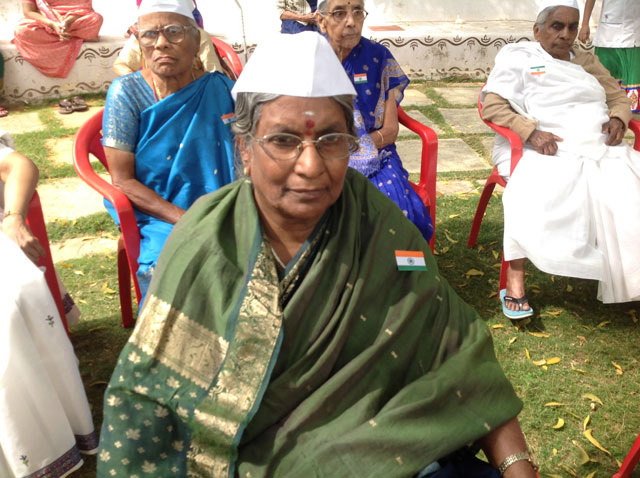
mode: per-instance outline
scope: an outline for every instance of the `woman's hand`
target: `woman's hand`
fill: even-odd
[[[53,29],[55,33],[56,33],[61,41],[66,41],[70,39],[70,35],[67,30],[67,27],[65,23],[59,23],[51,21],[49,25],[51,29]]]
[[[588,22],[583,22],[583,24],[580,30],[578,35],[578,39],[583,43],[587,43],[589,39],[590,35],[590,28]]]
[[[2,222],[2,228],[4,233],[22,249],[25,254],[32,262],[37,263],[40,257],[44,256],[45,252],[42,246],[29,229],[21,215],[17,214],[13,214],[4,218]]]

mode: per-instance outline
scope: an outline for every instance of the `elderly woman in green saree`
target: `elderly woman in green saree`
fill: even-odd
[[[536,474],[516,417],[522,406],[496,359],[487,327],[476,313],[456,295],[439,272],[424,238],[395,205],[363,176],[348,167],[349,155],[357,146],[353,121],[353,87],[327,41],[315,32],[305,32],[295,36],[285,35],[258,46],[233,90],[237,98],[234,129],[244,178],[198,200],[177,224],[160,257],[143,310],[106,391],[97,476],[282,477],[374,477],[457,476],[444,473],[455,460],[448,458],[472,442],[482,447],[492,466],[485,464],[495,475],[500,464],[506,477],[532,477]]]

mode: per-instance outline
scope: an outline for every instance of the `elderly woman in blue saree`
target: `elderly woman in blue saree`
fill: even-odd
[[[367,15],[363,0],[323,0],[318,7],[318,20],[321,30],[327,37],[357,91],[357,97],[354,102],[354,115],[361,148],[351,156],[350,166],[365,175],[377,188],[398,205],[407,218],[417,226],[428,241],[433,234],[433,226],[427,210],[408,180],[408,175],[397,152],[395,144],[399,129],[397,109],[409,80],[387,48],[361,36],[364,20]]]
[[[531,478],[536,475],[516,417],[522,406],[496,359],[487,327],[477,314],[456,295],[439,272],[423,235],[365,177],[348,167],[349,154],[358,147],[353,125],[353,87],[327,41],[315,32],[305,32],[284,36],[259,44],[233,90],[237,96],[234,134],[246,177],[198,200],[175,227],[160,257],[143,310],[106,390],[98,465],[98,478],[125,476],[192,477],[374,477],[394,478],[451,476],[451,454],[477,441],[492,464],[476,462],[471,453],[472,473],[459,472],[457,476],[479,477],[483,467],[495,478],[501,463],[505,477]]]
[[[145,295],[157,258],[173,226],[197,198],[233,181],[233,151],[230,124],[233,120],[233,101],[230,94],[232,83],[221,73],[205,73],[192,67],[199,45],[199,33],[192,15],[192,2],[188,0],[145,0],[140,8],[137,35],[148,68],[116,79],[108,91],[103,121],[103,144],[113,184],[125,193],[135,208],[141,238],[138,276],[141,292]],[[111,205],[106,206],[117,223],[117,217]]]
[[[317,0],[278,0],[277,7],[280,13],[281,25],[281,33],[290,34],[294,34],[306,31],[317,31],[317,18],[315,13],[317,6]]]

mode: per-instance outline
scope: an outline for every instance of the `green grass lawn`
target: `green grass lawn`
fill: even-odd
[[[467,249],[466,240],[477,201],[476,193],[439,198],[436,249],[439,268],[461,297],[474,306],[487,323],[494,337],[496,353],[524,404],[520,419],[530,445],[540,462],[544,476],[584,477],[595,471],[595,477],[607,477],[614,473],[640,429],[638,407],[640,375],[637,354],[640,331],[637,304],[604,306],[596,300],[597,283],[591,281],[554,277],[529,268],[527,281],[531,303],[538,313],[538,319],[518,331],[502,314],[496,295],[498,282],[502,220],[501,198],[492,198],[476,249]],[[101,422],[102,395],[119,353],[131,332],[121,328],[114,256],[93,256],[68,262],[60,268],[65,282],[83,309],[83,319],[73,331],[72,335],[97,427]],[[596,448],[584,435],[585,420],[594,437],[612,456]],[[93,476],[94,460],[78,476]],[[590,460],[582,465],[581,448],[588,454]],[[564,426],[554,428],[560,419]],[[543,365],[541,360],[548,360],[551,364]]]

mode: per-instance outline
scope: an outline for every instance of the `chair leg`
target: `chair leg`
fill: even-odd
[[[478,206],[473,221],[467,245],[468,248],[475,247],[484,215],[489,201],[494,190],[496,184],[490,176],[485,185],[479,201]]]
[[[121,235],[118,242],[117,263],[118,271],[119,293],[123,328],[130,328],[133,324],[133,317],[131,291],[131,274],[128,263],[123,239]]]
[[[638,435],[630,451],[624,460],[620,468],[616,474],[614,474],[612,478],[630,478],[632,472],[640,460],[640,435]]]

